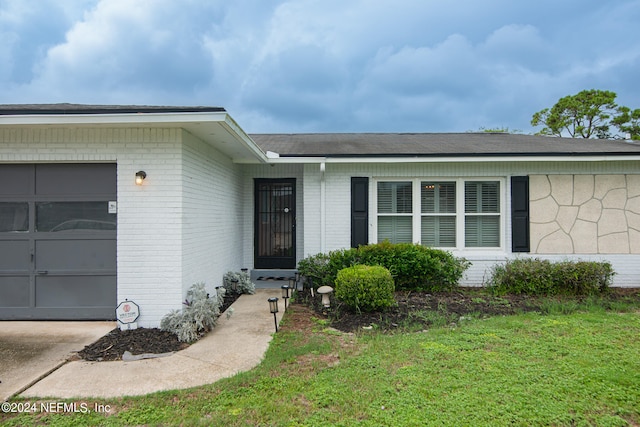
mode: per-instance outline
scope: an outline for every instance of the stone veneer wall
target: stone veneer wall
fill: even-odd
[[[640,254],[640,175],[624,175],[530,175],[530,223],[531,253],[544,254]]]

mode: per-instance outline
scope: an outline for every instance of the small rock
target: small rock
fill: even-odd
[[[134,355],[128,351],[124,351],[122,358],[123,361],[134,361],[138,360],[155,358],[166,357],[171,355],[175,353],[176,352],[170,352],[157,354],[151,353],[145,353],[137,355]]]

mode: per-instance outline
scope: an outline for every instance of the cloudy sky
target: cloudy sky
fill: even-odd
[[[533,131],[529,123],[534,112],[553,105],[559,98],[588,88],[616,91],[618,104],[640,109],[640,0],[196,0],[0,0],[0,103],[56,103],[182,105],[222,106],[250,133],[301,132],[459,132],[506,127],[528,133]]]

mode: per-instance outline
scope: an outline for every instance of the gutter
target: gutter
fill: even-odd
[[[531,154],[497,155],[459,156],[455,155],[437,156],[393,156],[389,155],[371,156],[338,157],[332,156],[301,156],[301,157],[281,155],[275,158],[268,158],[266,163],[279,164],[312,164],[331,163],[335,164],[354,163],[449,163],[453,162],[470,163],[495,162],[591,162],[614,161],[640,161],[640,153],[610,153],[608,154],[582,154],[578,155],[568,154],[552,154],[535,155]]]

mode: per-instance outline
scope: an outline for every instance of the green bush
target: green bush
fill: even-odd
[[[456,258],[449,252],[443,250],[431,248],[419,244],[403,243],[395,244],[385,241],[380,243],[362,246],[358,249],[359,260],[361,264],[370,265],[382,265],[390,271],[394,279],[396,287],[403,290],[419,290],[436,291],[453,289],[461,278],[465,270],[469,267],[470,263],[463,258]]]
[[[379,265],[388,269],[393,276],[396,288],[404,290],[420,290],[435,291],[451,289],[455,287],[470,263],[463,258],[456,258],[449,252],[437,249],[430,248],[417,244],[404,243],[396,244],[385,241],[381,243],[362,246],[355,248],[333,251],[327,254],[319,254],[302,259],[298,265],[298,271],[304,276],[312,278],[315,287],[325,285],[331,286],[335,283],[339,270],[356,265]]]
[[[560,294],[571,295],[592,295],[606,291],[611,284],[614,273],[610,263],[606,262],[566,261],[554,263],[547,260],[524,258],[507,261],[504,265],[497,265],[492,268],[492,274],[487,287],[498,294],[556,295]]]
[[[335,283],[335,295],[337,299],[343,302],[346,306],[359,312],[368,312],[375,311],[389,307],[395,304],[394,293],[395,289],[393,279],[388,269],[381,266],[375,266],[357,265],[355,266],[346,268],[339,271]]]
[[[310,256],[299,261],[298,266],[299,273],[305,277],[313,280],[314,289],[324,285],[333,286],[338,272],[344,268],[359,264],[356,260],[357,249],[345,249],[329,252],[328,254],[322,253]]]

